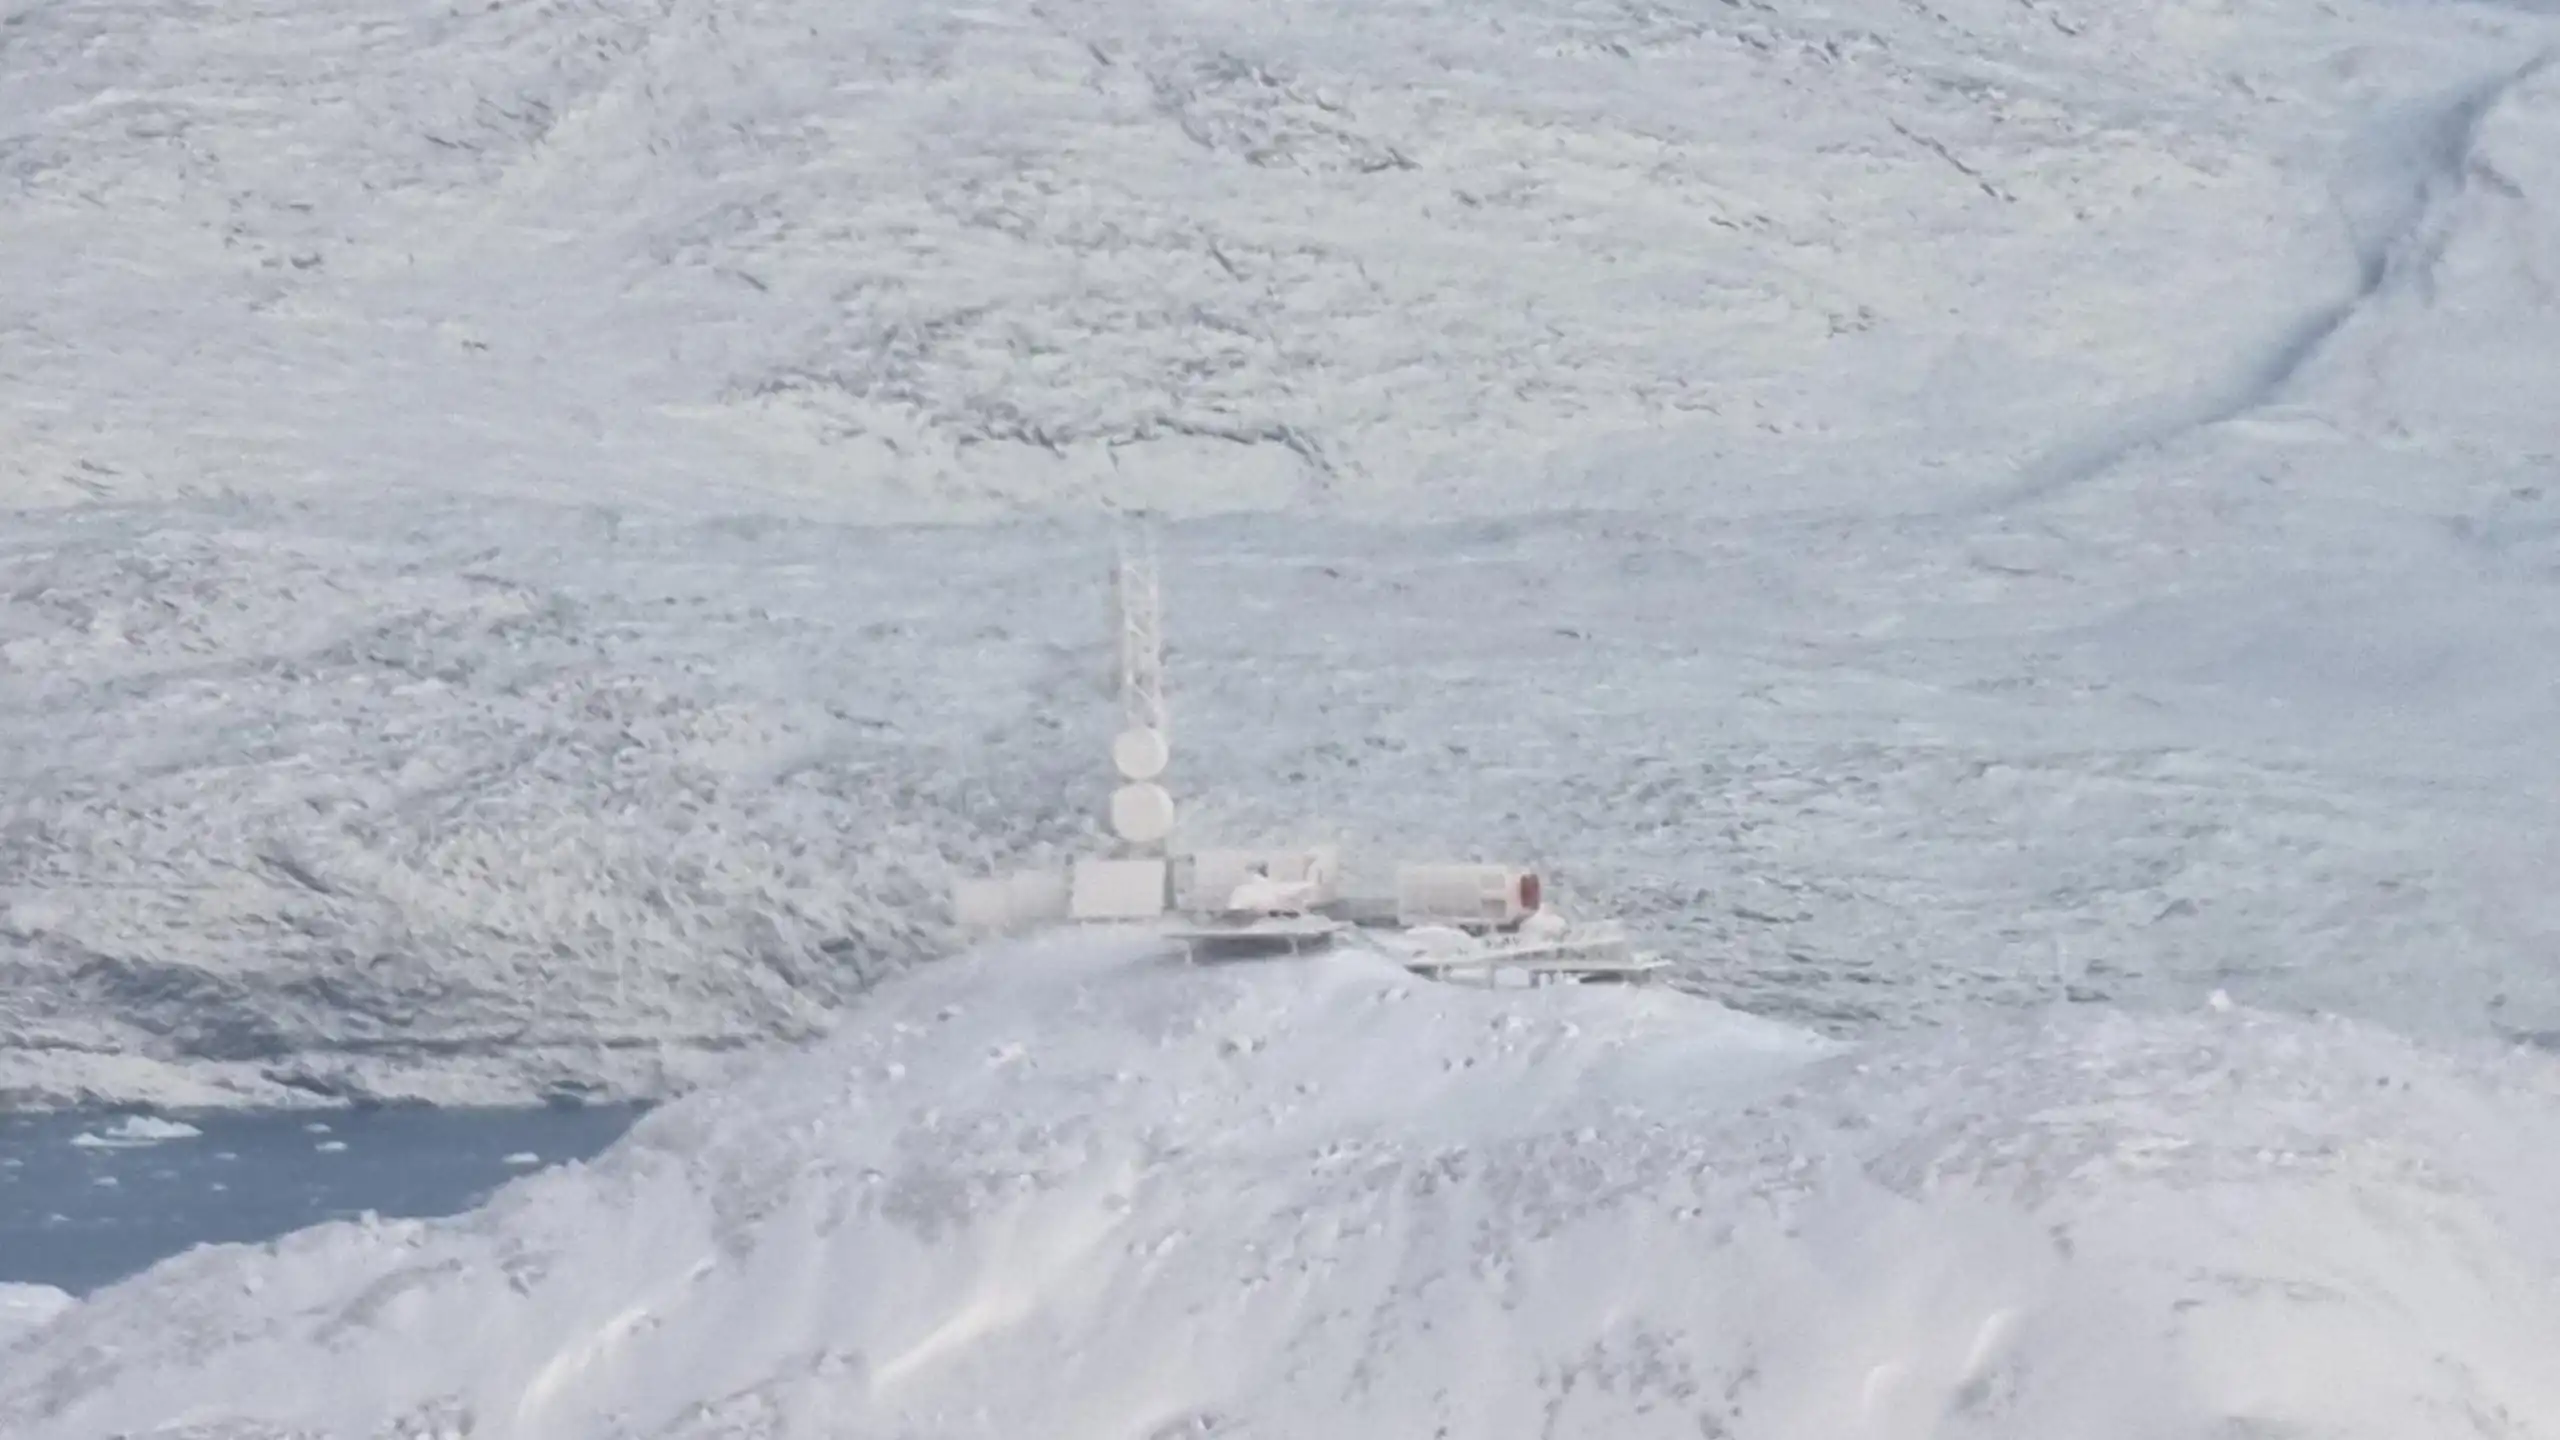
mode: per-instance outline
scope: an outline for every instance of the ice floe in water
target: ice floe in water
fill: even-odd
[[[135,1148],[200,1137],[202,1131],[184,1122],[143,1115],[126,1117],[111,1125],[77,1135],[69,1143],[75,1147],[96,1149]]]

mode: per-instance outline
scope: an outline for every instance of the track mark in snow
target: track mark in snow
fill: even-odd
[[[2378,122],[2335,186],[2341,219],[2357,258],[2358,282],[2346,297],[2303,316],[2230,372],[2193,389],[2134,403],[2098,432],[2029,461],[2020,480],[1949,512],[1958,517],[1985,515],[2042,502],[2103,476],[2136,454],[2160,448],[2188,434],[2238,419],[2275,401],[2344,328],[2375,299],[2403,285],[2431,283],[2433,268],[2451,238],[2451,208],[2469,189],[2479,126],[2506,95],[2550,64],[2552,51],[2420,108],[2399,123]]]
[[[871,1375],[872,1394],[884,1396],[1051,1306],[1067,1278],[1101,1252],[1121,1222],[1114,1197],[1130,1194],[1143,1178],[1134,1167],[1121,1166],[1102,1173],[1099,1186],[1087,1192],[1095,1202],[1088,1211],[1043,1233],[1028,1231],[1018,1224],[998,1228],[972,1291],[939,1322],[876,1366]]]
[[[648,1303],[631,1305],[604,1322],[590,1334],[565,1345],[528,1382],[519,1405],[519,1418],[528,1426],[538,1429],[543,1417],[563,1388],[650,1323],[653,1313]]]

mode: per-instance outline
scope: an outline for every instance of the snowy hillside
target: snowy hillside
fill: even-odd
[[[2467,118],[2550,41],[2528,13],[2435,6],[1972,0],[1834,6],[1358,3],[821,4],[816,0],[529,0],[464,7],[389,0],[225,8],[11,0],[0,58],[1,474],[20,501],[425,488],[932,521],[1107,496],[1193,510],[1328,502],[1410,511],[1604,498],[1694,505],[1918,507],[1992,487],[2027,456],[2037,485],[2136,430],[2249,407],[2290,370],[2464,175]],[[2381,124],[2369,193],[2339,193],[2367,121]]]
[[[250,1102],[667,1094],[831,1020],[876,975],[943,950],[937,907],[952,870],[1054,852],[1092,828],[1102,535],[1072,517],[1133,500],[1200,517],[1166,534],[1184,787],[1204,838],[1344,838],[1367,855],[1486,849],[1547,865],[1575,897],[1624,912],[1710,995],[1845,1034],[2051,1000],[2185,1006],[2222,987],[2259,1006],[2376,1016],[2419,1036],[2560,1037],[2560,761],[2560,432],[2541,375],[2554,344],[2555,26],[2530,6],[2026,3],[1634,6],[593,4],[148,6],[0,1],[0,1101]]]
[[[2342,1440],[2558,1435],[2560,1069],[2546,1056],[2439,1057],[2369,1031],[2235,1013],[2009,1021],[1849,1053],[1661,991],[1480,992],[1419,982],[1367,957],[1191,971],[1090,941],[966,958],[890,983],[825,1045],[658,1113],[593,1166],[523,1181],[460,1221],[331,1225],[262,1250],[201,1251],[100,1296],[0,1354],[0,1428],[18,1438],[581,1437],[1535,1435],[1636,1437],[2279,1436]]]
[[[882,966],[937,954],[948,868],[1037,855],[1090,830],[1109,706],[1096,697],[1099,538],[1045,531],[869,533],[656,525],[507,510],[363,527],[287,512],[33,520],[0,546],[44,598],[13,610],[13,653],[43,657],[0,759],[10,773],[2,1089],[208,1103],[375,1094],[487,1098],[664,1091],[766,1041],[808,1033]],[[2052,578],[1980,576],[1978,601],[1922,605],[1880,586],[1823,588],[1849,565],[1803,543],[1631,534],[1616,522],[1566,521],[1501,529],[1363,530],[1319,522],[1171,536],[1178,717],[1199,833],[1236,839],[1342,838],[1362,860],[1482,849],[1548,866],[1576,904],[1622,911],[1713,995],[1839,1031],[1923,1024],[2061,995],[2186,1007],[2223,987],[2255,1005],[2361,1013],[2424,1036],[2560,1031],[2548,749],[2470,713],[2560,675],[2524,621],[2446,632],[2514,666],[2511,684],[2413,695],[2345,672],[2311,700],[2347,736],[2324,748],[2266,738],[2304,710],[2196,677],[2122,678],[2109,651],[2155,610],[2071,612]],[[2357,711],[2438,723],[2434,743],[2376,744]]]
[[[73,1304],[72,1297],[50,1287],[25,1285],[0,1285],[0,1346],[5,1346],[56,1318]]]
[[[74,1307],[53,1291],[0,1292],[0,1432],[16,1440],[740,1440],[808,1435],[2372,1438],[2560,1436],[2560,762],[2559,17],[2543,4],[2041,0],[837,3],[814,0],[0,1],[0,1105],[314,1103],[692,1094],[594,1164],[530,1178],[459,1220],[347,1225],[180,1259]],[[1082,844],[1098,809],[1107,517],[1135,505],[1164,524],[1178,769],[1191,837],[1529,860],[1576,906],[1624,915],[1694,992],[1484,994],[1424,985],[1369,959],[1175,972],[1091,939],[938,961],[951,876]]]

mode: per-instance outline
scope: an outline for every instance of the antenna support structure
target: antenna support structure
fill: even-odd
[[[1162,601],[1153,532],[1121,538],[1113,578],[1121,715],[1120,729],[1111,742],[1111,761],[1120,783],[1111,796],[1109,815],[1112,831],[1130,855],[1161,860],[1175,824],[1175,803],[1161,779],[1171,760],[1164,683],[1165,667]]]
[[[1196,962],[1322,950],[1352,936],[1416,974],[1463,984],[1645,983],[1667,966],[1659,957],[1637,952],[1617,922],[1573,922],[1548,907],[1545,887],[1536,871],[1498,863],[1399,864],[1393,896],[1345,896],[1339,852],[1333,845],[1275,849],[1172,849],[1177,805],[1164,780],[1171,763],[1162,600],[1153,534],[1133,527],[1119,537],[1111,584],[1120,712],[1108,753],[1116,784],[1109,797],[1110,854],[1078,856],[1062,866],[963,879],[953,889],[953,917],[963,930],[997,935],[1060,922],[1147,925]]]

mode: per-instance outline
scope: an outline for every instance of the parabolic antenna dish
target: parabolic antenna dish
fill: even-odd
[[[1134,844],[1152,844],[1167,838],[1173,830],[1175,811],[1173,798],[1162,785],[1142,781],[1124,785],[1113,793],[1110,804],[1110,823],[1115,834],[1124,841]]]
[[[1112,760],[1122,779],[1133,782],[1153,781],[1164,773],[1169,763],[1169,745],[1163,733],[1153,728],[1142,726],[1122,731],[1112,741]]]

